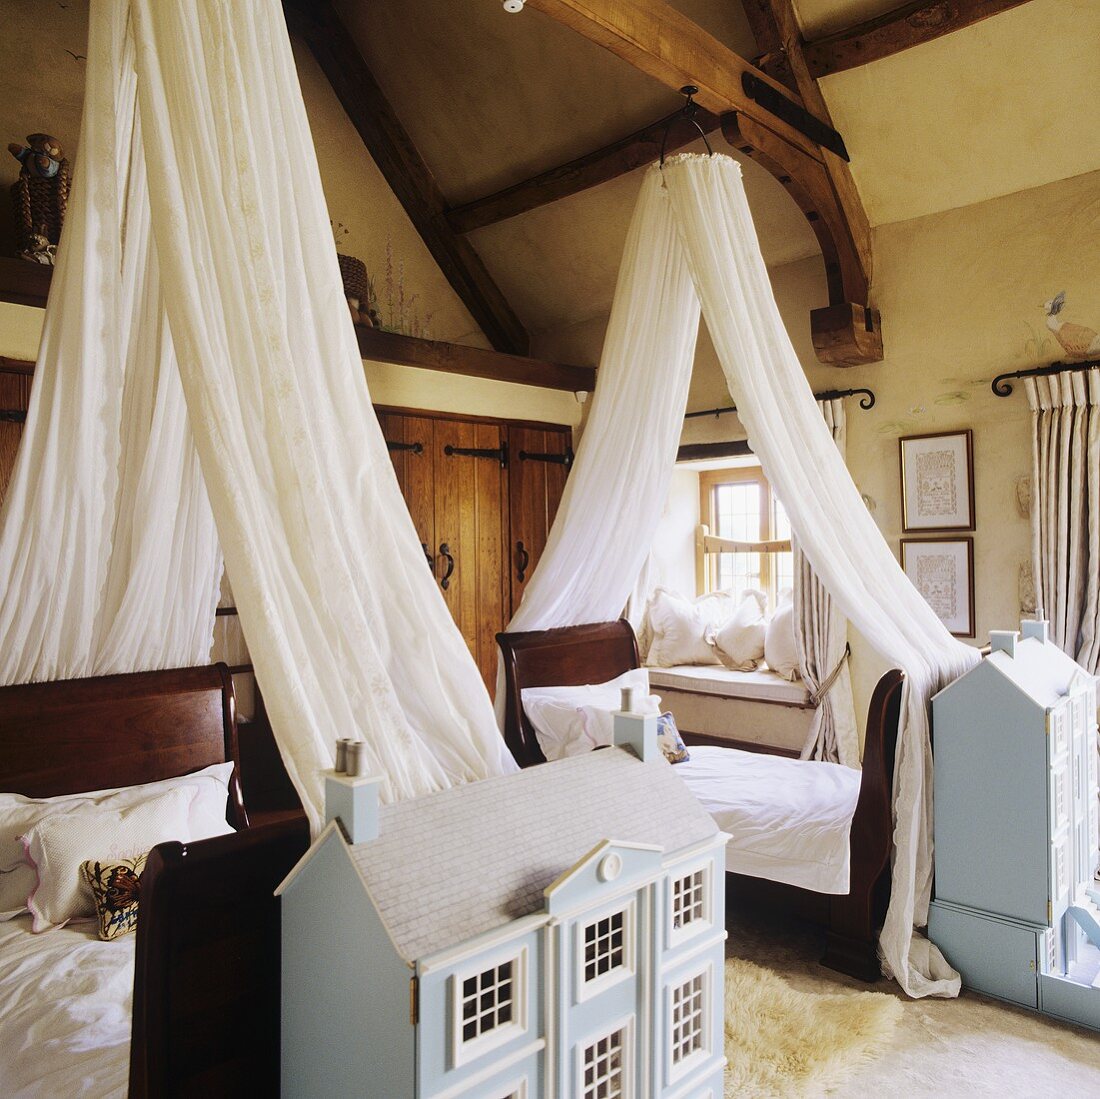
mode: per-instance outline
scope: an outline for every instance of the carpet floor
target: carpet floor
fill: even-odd
[[[908,1000],[892,982],[880,981],[871,987],[818,965],[824,939],[819,929],[795,920],[738,908],[728,915],[727,957],[743,958],[778,973],[793,989],[822,994],[871,989],[891,995],[901,1004],[901,1016],[892,1034],[869,1062],[854,1069],[841,1081],[801,1094],[876,1099],[971,1096],[1010,1099],[1100,1099],[1100,1034],[1049,1019],[967,991],[955,1000]]]

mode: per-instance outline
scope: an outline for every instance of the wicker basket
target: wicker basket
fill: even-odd
[[[38,234],[46,237],[50,243],[56,245],[59,241],[67,208],[71,178],[67,160],[63,160],[56,176],[48,179],[22,173],[11,187],[12,200],[17,240],[20,249],[31,248],[33,244],[33,235]]]
[[[357,299],[366,310],[369,296],[369,282],[365,264],[357,258],[337,253],[343,284],[345,296],[349,298]]]

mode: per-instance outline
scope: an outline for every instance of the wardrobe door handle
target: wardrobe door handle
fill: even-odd
[[[455,566],[455,561],[450,551],[448,543],[441,543],[439,547],[439,554],[446,559],[447,565],[446,571],[440,581],[441,588],[447,591]]]
[[[523,582],[529,564],[530,558],[529,552],[526,550],[522,541],[517,541],[516,546],[516,555],[517,578],[519,582]]]
[[[430,570],[434,577],[435,571],[435,562],[426,542],[421,542],[422,550]]]

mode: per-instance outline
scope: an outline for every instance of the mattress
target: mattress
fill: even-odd
[[[67,1096],[125,1097],[128,1084],[135,935],[128,935],[111,942],[99,941],[90,922],[33,935],[30,931],[30,916],[23,916],[0,925],[0,1091],[6,1099],[24,1099]]]
[[[690,759],[673,768],[723,831],[732,837],[726,848],[727,871],[768,879],[823,893],[844,894],[849,893],[849,831],[859,794],[860,772],[834,763],[798,760],[711,746],[695,746],[690,748]]]
[[[649,678],[651,689],[668,689],[690,691],[712,695],[733,697],[798,705],[809,705],[810,693],[802,680],[788,681],[768,669],[745,672],[734,671],[717,665],[681,665],[670,668],[649,667]]]

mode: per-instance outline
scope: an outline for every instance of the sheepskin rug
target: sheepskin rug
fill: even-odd
[[[870,992],[819,993],[798,991],[771,970],[735,957],[726,960],[725,987],[726,1004],[725,1049],[728,1062],[725,1080],[725,1099],[756,1096],[797,1099],[828,1094],[829,1090],[844,1082],[856,1069],[874,1059],[887,1046],[902,1015],[902,1003],[892,995]]]

